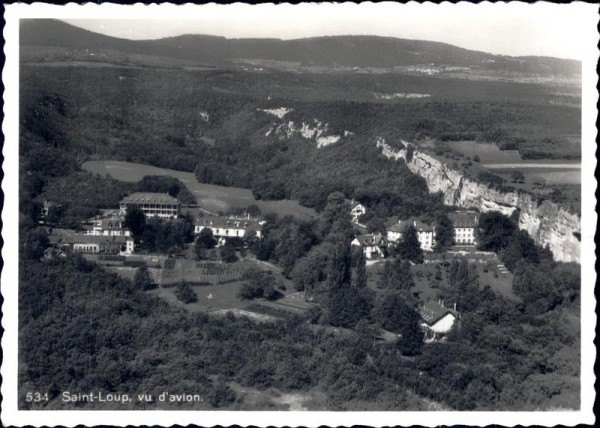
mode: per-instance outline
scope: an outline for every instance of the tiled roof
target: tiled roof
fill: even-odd
[[[408,227],[412,225],[416,228],[417,232],[433,232],[433,227],[424,223],[417,219],[411,218],[412,219],[400,220],[399,222],[388,227],[387,230],[392,232],[403,233]]]
[[[462,228],[477,227],[479,215],[475,212],[456,211],[448,214],[449,219],[451,220],[455,228],[459,227]]]
[[[380,235],[366,234],[364,235],[358,235],[356,238],[361,246],[372,246],[376,245],[381,246],[385,245],[385,243],[382,236]]]
[[[457,315],[455,311],[451,308],[446,308],[442,306],[436,301],[429,301],[420,308],[420,314],[424,321],[429,325],[433,325],[442,318],[448,313],[450,313],[456,317]]]
[[[117,243],[121,244],[125,243],[128,239],[131,240],[131,238],[124,236],[107,236],[75,234],[75,235],[66,236],[59,242],[63,243],[74,244],[93,244],[106,245],[112,243]]]
[[[137,204],[155,204],[174,205],[179,204],[179,201],[175,198],[165,193],[138,192],[137,192],[123,198],[122,203]]]
[[[263,229],[259,221],[241,218],[232,218],[217,216],[205,216],[199,218],[195,221],[195,225],[200,226],[206,226],[213,227],[234,229],[255,230],[259,231]]]

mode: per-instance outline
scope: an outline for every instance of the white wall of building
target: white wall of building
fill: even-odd
[[[434,324],[430,328],[430,330],[437,334],[442,334],[447,333],[450,331],[456,320],[456,318],[453,314],[449,312]]]

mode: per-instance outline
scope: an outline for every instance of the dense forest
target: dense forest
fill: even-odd
[[[377,296],[363,285],[360,257],[350,254],[344,242],[344,222],[334,221],[324,243],[337,249],[326,263],[322,285],[318,292],[322,310],[300,317],[290,315],[283,320],[258,323],[242,318],[183,312],[145,293],[145,285],[122,279],[77,256],[39,261],[48,240],[38,229],[22,230],[19,297],[20,347],[20,405],[26,409],[33,405],[24,401],[24,390],[49,391],[50,401],[33,407],[70,408],[58,397],[61,391],[99,391],[135,394],[141,391],[157,396],[167,386],[170,391],[188,391],[205,397],[202,403],[178,403],[177,408],[243,408],[243,399],[231,389],[231,382],[261,390],[270,387],[289,392],[323,391],[327,398],[322,409],[420,409],[424,398],[456,410],[531,410],[545,408],[579,407],[579,331],[578,268],[546,261],[533,268],[528,260],[517,263],[513,288],[524,300],[518,305],[479,285],[465,262],[448,266],[452,278],[448,292],[455,294],[463,312],[459,328],[453,330],[446,343],[423,344],[420,329],[409,329],[418,322],[405,263],[393,263]],[[376,342],[378,324],[403,336],[396,342]],[[175,406],[175,404],[155,403],[131,403],[119,408],[147,408]],[[77,404],[86,408],[101,408],[102,404]],[[345,327],[336,333],[327,325]],[[556,295],[545,292],[556,286]],[[403,282],[392,279],[402,275]]]

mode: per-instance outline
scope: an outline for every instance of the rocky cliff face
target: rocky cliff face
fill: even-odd
[[[406,163],[411,171],[423,177],[426,181],[431,193],[442,192],[445,204],[466,208],[474,208],[483,212],[490,211],[498,211],[506,215],[511,215],[517,208],[520,212],[519,219],[519,228],[528,232],[535,242],[543,246],[548,246],[553,253],[555,260],[567,262],[580,262],[580,242],[573,233],[580,233],[581,221],[578,215],[570,213],[563,208],[550,201],[545,201],[539,204],[528,194],[517,192],[502,192],[467,178],[457,171],[428,155],[415,150],[411,160]],[[378,139],[377,145],[385,156],[392,159],[402,159],[406,162],[407,150],[396,150],[387,145],[383,139]]]

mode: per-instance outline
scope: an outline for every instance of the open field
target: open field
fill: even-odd
[[[481,163],[507,163],[512,162],[517,163],[522,161],[521,156],[517,150],[502,150],[494,143],[482,143],[474,141],[452,141],[447,143],[449,147],[460,152],[466,157],[470,157],[471,159],[475,156],[479,156]]]
[[[108,175],[118,180],[129,182],[138,182],[145,176],[149,175],[172,176],[183,182],[196,197],[200,207],[212,212],[225,211],[231,207],[246,207],[252,204],[256,204],[264,214],[272,212],[282,216],[291,215],[303,218],[309,218],[316,215],[313,209],[301,206],[297,201],[286,200],[272,201],[255,200],[250,190],[241,188],[220,186],[211,184],[199,183],[193,173],[161,168],[142,164],[119,161],[89,161],[82,164],[82,169],[104,176]]]
[[[241,314],[250,313],[268,319],[274,317],[284,317],[289,314],[302,314],[313,305],[305,302],[303,294],[294,291],[291,281],[281,275],[281,270],[270,264],[254,260],[243,260],[230,264],[218,262],[197,261],[190,259],[167,259],[164,267],[155,278],[160,288],[150,291],[173,305],[192,312],[210,312],[223,313],[230,310]],[[244,272],[248,269],[257,266],[266,271],[271,271],[275,276],[278,286],[278,290],[283,294],[282,298],[276,301],[267,301],[262,299],[250,300],[243,300],[238,297],[241,288],[245,281],[242,277]],[[178,300],[175,294],[176,289],[173,285],[179,282],[189,282],[198,299],[196,303],[184,304]],[[285,289],[279,288],[281,284]]]

